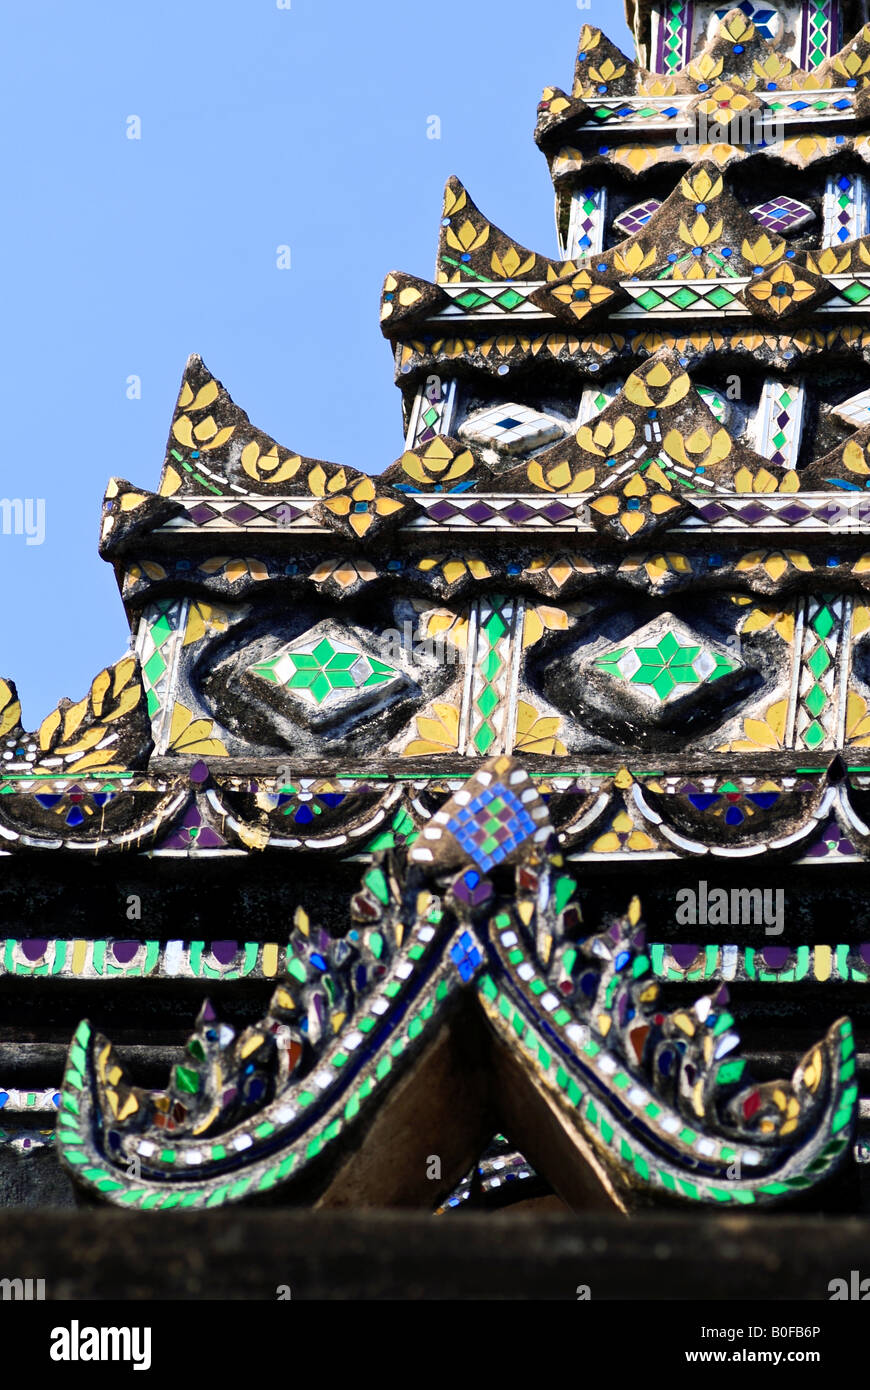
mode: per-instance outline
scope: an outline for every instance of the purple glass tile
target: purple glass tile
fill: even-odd
[[[204,784],[208,779],[210,775],[209,769],[206,763],[199,759],[191,768],[189,772],[189,777],[191,782],[197,785]]]
[[[197,505],[189,511],[188,516],[197,526],[202,525],[214,519],[219,513],[207,503],[203,503]]]
[[[227,518],[239,525],[243,525],[252,519],[259,516],[259,512],[254,508],[245,503],[241,503],[231,509],[225,514]]]
[[[263,513],[264,516],[274,519],[277,524],[282,525],[289,525],[296,519],[303,514],[302,509],[296,507],[288,503],[283,503]]]
[[[859,947],[860,956],[865,965],[870,966],[870,942],[864,942]]]
[[[449,520],[459,514],[459,509],[451,503],[446,501],[439,501],[427,510],[429,517],[437,522],[441,522]]]
[[[117,963],[121,965],[129,964],[133,960],[140,948],[140,943],[137,941],[116,941],[111,943],[111,951]]]
[[[211,943],[211,950],[212,954],[219,964],[225,966],[230,964],[234,959],[238,952],[238,941],[225,940],[227,941],[217,941]]]
[[[35,962],[43,957],[48,947],[48,941],[45,939],[24,939],[20,943],[22,953],[28,961]]]
[[[501,514],[515,524],[522,524],[535,514],[533,510],[524,504],[520,503],[516,503]]]
[[[843,504],[838,502],[826,502],[825,504],[814,509],[812,513],[813,517],[824,521],[830,523],[843,519]]]
[[[567,519],[579,513],[575,510],[570,508],[559,502],[555,502],[544,508],[541,513],[546,519],[555,524]]]
[[[226,841],[214,830],[208,826],[203,826],[200,831],[195,841],[195,848],[218,848],[225,847]]]
[[[477,523],[483,523],[489,520],[496,514],[488,504],[482,502],[478,502],[471,505],[464,513],[465,517]]]
[[[781,970],[786,964],[791,954],[791,949],[783,946],[766,946],[762,948],[761,953],[768,969],[774,971]]]
[[[710,523],[714,523],[729,515],[728,509],[717,502],[711,502],[697,509],[702,517]]]
[[[752,502],[740,510],[739,514],[743,520],[753,524],[769,517],[769,512],[768,508],[756,502]]]
[[[676,964],[683,970],[688,970],[694,963],[698,956],[700,951],[700,946],[693,944],[685,944],[681,943],[671,945],[671,954]]]
[[[779,517],[791,523],[795,523],[804,519],[809,515],[809,510],[805,505],[797,503],[791,503],[779,512]]]

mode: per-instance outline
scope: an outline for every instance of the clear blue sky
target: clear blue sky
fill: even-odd
[[[551,183],[531,135],[541,88],[550,83],[569,88],[580,27],[593,21],[631,52],[621,0],[593,0],[585,11],[569,0],[293,0],[289,11],[272,0],[3,0],[1,13],[0,150],[3,182],[2,468],[0,498],[44,498],[47,534],[41,547],[0,534],[0,672],[19,683],[26,727],[34,728],[64,694],[79,699],[100,669],[127,649],[127,627],[111,568],[96,557],[99,508],[106,480],[114,474],[155,489],[185,357],[197,350],[257,425],[296,450],[377,473],[402,452],[401,414],[389,350],[378,329],[379,291],[388,269],[432,276],[443,183],[456,172],[492,221],[540,252],[556,254]],[[276,269],[276,247],[291,246],[292,269]],[[426,139],[429,116],[442,119],[441,141]],[[141,377],[141,400],[127,400],[126,381]],[[129,116],[141,119],[141,140],[127,139]]]

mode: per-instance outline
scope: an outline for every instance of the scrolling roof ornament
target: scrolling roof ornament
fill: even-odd
[[[394,1167],[395,1156],[367,1152],[373,1112],[401,1106],[402,1080],[415,1085],[442,1028],[459,1027],[463,1006],[484,1014],[489,1049],[510,1051],[530,1092],[548,1096],[563,1129],[598,1171],[617,1204],[625,1204],[630,1187],[709,1203],[756,1204],[799,1191],[830,1176],[848,1150],[857,1108],[851,1024],[842,1019],[810,1050],[789,1082],[751,1082],[723,987],[672,1013],[661,1011],[637,901],[601,933],[585,936],[545,806],[522,767],[505,757],[491,760],[450,800],[409,854],[388,852],[374,859],[351,906],[352,928],[346,940],[331,939],[298,910],[283,980],[261,1022],[237,1034],[207,1003],[165,1090],[148,1092],[132,1084],[109,1041],[82,1022],[70,1050],[57,1123],[61,1157],[80,1184],[113,1203],[151,1210],[216,1206],[268,1193],[280,1182],[329,1206],[354,1189],[356,1167]],[[504,868],[513,869],[512,884],[494,881]],[[444,1173],[445,1193],[459,1174]]]

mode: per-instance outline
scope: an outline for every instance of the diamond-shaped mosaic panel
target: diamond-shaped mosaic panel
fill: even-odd
[[[538,829],[526,808],[509,787],[497,781],[493,786],[485,789],[448,821],[447,827],[462,848],[484,872],[505,860],[509,854]]]
[[[294,646],[263,662],[259,662],[248,668],[252,674],[274,685],[281,686],[297,697],[319,707],[341,701],[345,692],[380,689],[402,678],[400,672],[390,665],[333,638],[322,637],[318,642]]]
[[[570,428],[569,423],[546,413],[513,402],[476,412],[466,420],[458,431],[460,439],[482,446],[488,446],[508,455],[530,451],[562,439]]]
[[[661,201],[657,199],[649,199],[643,202],[631,206],[614,219],[613,226],[628,236],[634,236],[645,227],[654,213],[661,205]]]
[[[688,687],[697,687],[714,682],[741,669],[742,662],[733,655],[679,625],[662,630],[657,624],[647,635],[646,629],[635,635],[634,640],[606,651],[596,659],[595,666],[598,671],[639,688],[662,704],[684,695]]]
[[[805,204],[786,196],[779,196],[757,205],[751,209],[752,216],[768,230],[781,234],[795,231],[811,223],[815,217],[813,210]]]

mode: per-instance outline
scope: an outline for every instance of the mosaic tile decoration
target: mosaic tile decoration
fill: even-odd
[[[764,39],[771,41],[779,37],[782,27],[782,17],[779,9],[775,6],[753,3],[753,0],[739,0],[737,7],[753,25],[757,33]],[[730,11],[731,6],[721,6],[714,11],[714,19],[721,22]],[[715,24],[711,22],[711,26],[715,34]]]
[[[740,663],[734,658],[701,642],[681,645],[679,634],[672,629],[666,632],[654,646],[625,646],[612,649],[596,660],[596,668],[603,673],[621,681],[628,681],[642,689],[652,691],[662,704],[682,694],[680,687],[711,683],[739,669]]]
[[[480,869],[485,872],[502,861],[535,831],[535,825],[525,808],[508,786],[498,782],[484,790],[447,822],[447,828],[463,849]]]
[[[652,215],[661,207],[661,201],[657,199],[649,199],[631,206],[613,220],[613,226],[621,231],[628,237],[636,235],[646,226]]]
[[[186,618],[186,606],[184,601],[163,600],[149,606],[143,614],[137,650],[142,669],[148,708],[156,733],[162,729],[162,720],[169,703],[173,669]]]
[[[841,39],[838,7],[835,0],[803,0],[803,14],[800,65],[803,69],[812,70],[817,69],[836,51]]]
[[[650,947],[653,974],[662,981],[681,982],[723,981],[728,983],[795,984],[813,980],[820,984],[870,982],[870,943],[851,944],[804,944],[796,947],[771,943],[763,947],[709,943],[705,945],[654,943]]]
[[[842,674],[840,658],[845,628],[850,616],[849,601],[833,594],[807,600],[804,617],[796,716],[796,745],[815,751],[837,747],[842,741],[843,694],[841,690]]]
[[[456,405],[457,384],[455,380],[442,380],[436,377],[423,385],[418,392],[412,410],[406,438],[406,448],[411,450],[430,443],[438,436],[450,434]]]
[[[859,428],[870,423],[870,388],[849,398],[840,404],[833,407],[831,413],[855,429]]]
[[[586,187],[576,192],[572,198],[569,226],[565,250],[566,258],[583,257],[597,253],[603,249],[607,215],[607,190],[601,187]]]
[[[493,753],[508,751],[512,685],[515,680],[514,657],[522,628],[523,601],[491,596],[477,603],[472,620],[473,639],[461,716],[459,750],[469,756],[486,757]]]
[[[673,74],[689,62],[691,55],[694,7],[692,0],[667,0],[661,9],[655,11],[658,25],[656,46],[655,71],[663,73]]]
[[[843,174],[830,175],[826,183],[823,212],[823,230],[822,245],[826,247],[836,247],[866,235],[868,230],[866,180],[862,175]]]
[[[356,691],[382,688],[394,682],[401,675],[395,668],[335,639],[324,637],[315,643],[307,642],[287,649],[269,660],[254,664],[248,669],[255,675],[272,684],[278,685],[319,706],[337,697],[342,690]]]
[[[753,216],[761,225],[774,232],[782,234],[794,232],[807,226],[815,220],[815,214],[812,209],[802,202],[784,195],[780,195],[754,206],[751,210]]]
[[[614,380],[600,385],[585,388],[582,394],[581,401],[576,423],[579,426],[584,424],[602,412],[616,397],[624,385],[623,380]]]
[[[162,1090],[134,1087],[108,1041],[81,1023],[69,1052],[58,1116],[58,1145],[77,1182],[100,1199],[141,1209],[216,1208],[307,1179],[316,1160],[328,1182],[458,1007],[477,1012],[482,1048],[508,1049],[530,1094],[545,1095],[580,1155],[594,1149],[611,1202],[627,1211],[650,1195],[737,1208],[789,1199],[850,1160],[859,1105],[854,1036],[820,986],[868,982],[870,959],[859,939],[830,947],[813,919],[799,945],[648,943],[636,901],[615,921],[581,923],[573,871],[612,886],[624,866],[681,875],[728,859],[816,880],[813,891],[860,874],[870,855],[870,705],[861,646],[870,627],[870,439],[864,439],[870,284],[864,109],[870,84],[870,27],[840,44],[836,6],[805,0],[788,14],[750,1],[709,18],[711,5],[638,6],[638,39],[656,55],[657,73],[638,66],[584,20],[573,96],[547,88],[536,134],[557,185],[561,231],[570,199],[570,243],[557,260],[515,242],[451,178],[445,192],[435,282],[391,272],[381,319],[403,398],[404,454],[381,476],[301,455],[260,432],[198,357],[187,363],[158,494],[114,479],[104,500],[101,553],[118,570],[143,672],[128,657],[26,733],[12,682],[0,681],[0,855],[55,854],[52,872],[79,856],[128,853],[176,883],[244,861],[360,874],[345,933],[332,937],[300,912],[282,940],[219,939],[9,938],[0,949],[0,971],[24,991],[49,977],[100,990],[185,981],[184,992],[269,981],[274,992],[262,1020],[238,1031],[205,1005]],[[754,1082],[723,983],[802,984],[818,1040],[782,1082]],[[383,655],[377,643],[386,622],[417,640],[417,620],[459,656]],[[727,137],[697,147],[674,137],[685,120],[722,119]],[[57,1109],[55,1090],[26,1091],[12,1076],[0,1105]],[[763,386],[755,420],[725,385],[730,366]],[[657,986],[710,981],[710,994],[666,1012]],[[765,109],[783,123],[769,146],[737,121]],[[788,185],[814,202],[825,178],[824,234]],[[612,216],[627,187],[661,193]]]
[[[508,404],[473,413],[460,427],[458,433],[459,438],[478,445],[493,448],[506,455],[530,451],[555,442],[565,435],[567,424],[544,412],[514,403]]]
[[[755,447],[758,452],[782,467],[790,469],[796,468],[801,443],[806,394],[803,384],[791,381],[787,382],[776,379],[767,379],[764,384],[755,424]]]

